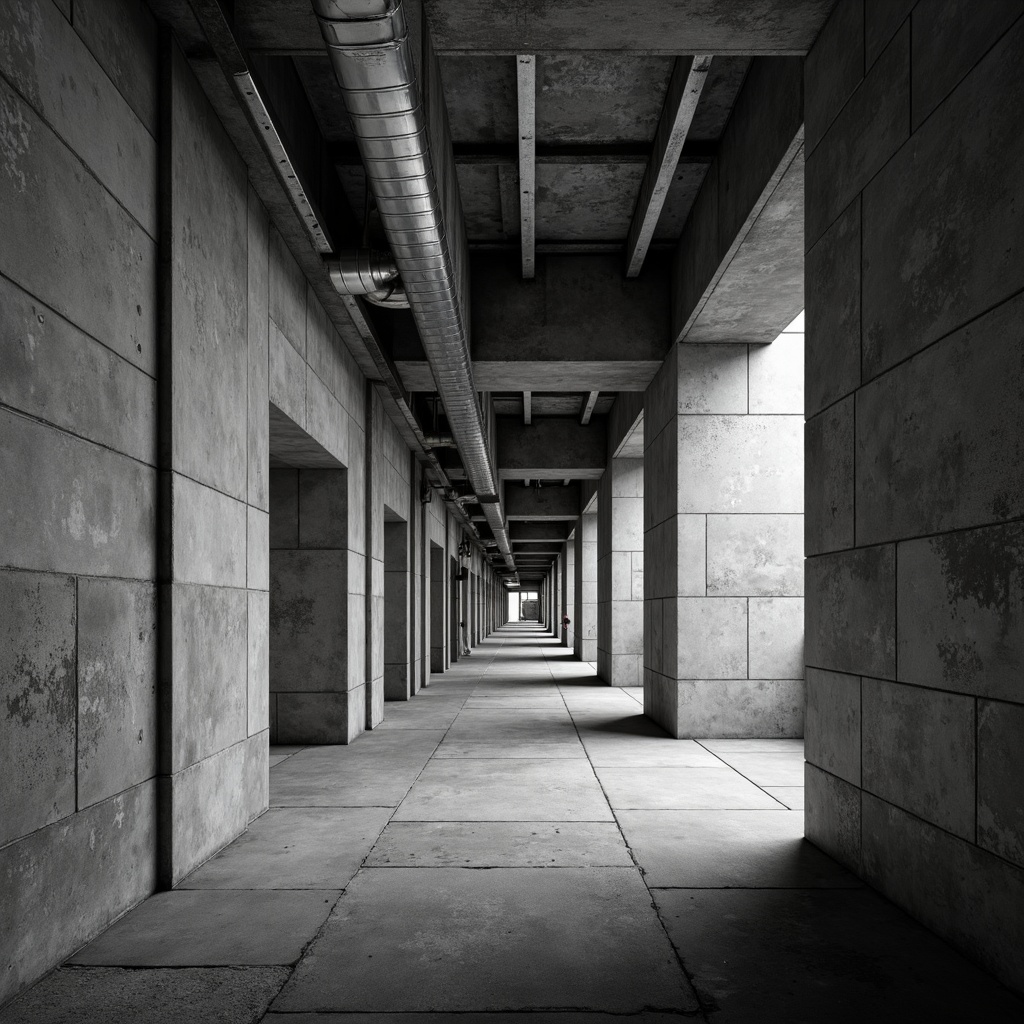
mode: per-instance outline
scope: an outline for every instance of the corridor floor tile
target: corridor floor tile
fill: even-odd
[[[581,740],[592,763],[597,767],[700,767],[713,768],[722,766],[723,762],[691,740],[660,739],[646,739],[634,736],[618,736],[586,732],[581,729]]]
[[[583,820],[602,821],[612,820],[611,812],[588,762],[578,759],[525,760],[511,759],[480,760],[469,763],[459,759],[434,759],[426,768],[395,814],[395,820],[501,821],[524,820],[553,821]]]
[[[288,978],[289,970],[281,967],[241,968],[129,969],[98,967],[94,968],[60,968],[0,1012],[0,1024],[96,1024],[100,1022],[130,1022],[134,1024],[206,1024],[213,1021],[257,1021]]]
[[[332,890],[298,891],[179,890],[155,894],[67,961],[76,965],[140,967],[284,965],[294,963],[325,920],[340,893]]]
[[[573,1009],[636,1012],[647,1009],[696,1010],[697,1004],[635,868],[537,869],[361,869],[273,1006],[274,1011],[372,1011]]]
[[[391,808],[322,808],[274,807],[250,824],[249,830],[183,882],[178,889],[343,889],[355,874],[389,819]]]
[[[594,767],[613,809],[760,809],[785,811],[778,802],[725,765],[718,767]]]
[[[790,809],[795,810],[803,810],[805,805],[804,800],[804,785],[798,786],[779,787],[771,786],[764,786],[765,791],[784,804]]]
[[[400,866],[409,867],[547,867],[634,866],[619,829],[614,822],[407,822],[393,821],[384,830],[366,861],[366,867]]]
[[[697,740],[709,750],[726,754],[750,752],[774,752],[797,751],[803,752],[805,740],[792,738],[775,739],[771,738],[737,739],[726,738],[724,739],[703,739]]]
[[[389,767],[374,764],[328,767],[310,770],[291,771],[289,762],[270,771],[270,806],[347,807],[396,807],[406,796],[422,769],[426,759],[417,762]]]
[[[649,887],[807,887],[860,887],[863,883],[803,838],[803,816],[796,813],[761,810],[626,810],[616,812],[618,821]]]
[[[714,1024],[904,1024],[908,1022],[1007,1022],[1024,1020],[1024,1002],[880,896],[865,888],[857,890],[655,890],[653,894],[669,933]]]
[[[718,752],[717,757],[759,786],[778,786],[785,787],[804,785],[804,761],[802,751],[762,752],[736,753]]]

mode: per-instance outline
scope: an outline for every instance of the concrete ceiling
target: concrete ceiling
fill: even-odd
[[[548,530],[553,536],[523,536],[523,543],[561,545],[581,506],[580,482],[598,478],[607,459],[607,425],[618,394],[637,395],[646,388],[675,341],[770,341],[802,306],[802,150],[790,146],[768,186],[753,182],[759,195],[739,222],[718,182],[744,165],[746,139],[733,124],[737,109],[755,109],[775,60],[806,54],[835,0],[582,0],[405,0],[413,27],[425,18],[440,64],[470,249],[473,371],[477,390],[490,393],[498,425],[498,465],[510,527]],[[276,110],[283,125],[315,124],[292,135],[292,144],[311,153],[323,194],[338,202],[345,246],[382,238],[372,205],[368,224],[365,178],[347,112],[308,0],[234,0],[232,26],[240,45],[263,69],[286,68],[301,94]],[[639,278],[626,280],[624,251],[678,56],[712,54],[711,64],[678,161],[673,160],[668,188]],[[519,117],[516,54],[536,54],[535,279],[524,281],[520,269]],[[369,311],[401,383],[413,395],[435,392],[433,376],[410,320]],[[288,424],[281,421],[274,433],[279,465],[317,456],[290,449]],[[619,455],[640,456],[644,448],[642,415],[627,437],[616,439]],[[524,569],[544,553],[514,544]],[[456,455],[447,453],[453,480],[461,479]]]

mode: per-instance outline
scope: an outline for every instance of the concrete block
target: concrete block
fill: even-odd
[[[247,562],[246,585],[248,589],[267,590],[269,586],[269,539],[270,519],[268,513],[248,505],[247,510]]]
[[[269,242],[269,316],[282,335],[303,360],[306,355],[306,317],[307,283],[301,270],[276,228],[271,228]]]
[[[729,598],[679,598],[676,603],[677,607],[679,638],[676,672],[676,678],[701,679],[733,679],[747,677],[747,603],[745,599]]]
[[[0,789],[0,845],[73,813],[75,809],[76,685],[76,582],[68,577],[6,571],[0,572],[0,690],[4,710],[0,723],[0,743],[6,782]]]
[[[248,503],[264,510],[268,509],[269,424],[268,419],[269,399],[269,220],[266,211],[250,186],[247,201],[247,269],[248,287],[247,310],[248,367]]]
[[[671,424],[652,439],[645,438],[644,521],[645,532],[678,513],[678,438],[677,417],[673,417]]]
[[[156,785],[149,781],[37,831],[21,841],[0,848],[0,875],[5,885],[5,926],[0,931],[0,1003],[28,986],[156,889]]]
[[[156,382],[9,281],[0,276],[0,359],[5,371],[0,380],[0,403],[152,465],[156,464]]]
[[[245,587],[247,570],[247,507],[244,503],[174,472],[171,476],[172,500],[171,520],[173,573],[176,582],[203,584],[217,586]]]
[[[918,0],[864,0],[864,45],[865,67],[870,67],[884,50],[895,33],[909,16]]]
[[[910,25],[904,24],[869,71],[806,161],[806,243],[811,247],[840,214],[878,173],[909,137],[910,107]]]
[[[1024,526],[1018,523],[905,542],[899,545],[897,588],[899,679],[908,683],[1019,702],[1023,699],[1022,674],[1024,670]]]
[[[306,323],[305,327],[306,343],[306,357],[309,367],[323,383],[336,400],[344,394],[341,378],[342,369],[340,361],[336,358],[334,348],[338,341],[336,334],[326,312],[312,288],[307,281],[306,286]]]
[[[863,799],[863,874],[868,882],[943,938],[996,975],[1005,984],[1019,991],[1024,987],[1024,874],[1017,868],[983,850],[865,792]]]
[[[896,658],[895,548],[893,544],[808,558],[806,564],[806,665],[852,674],[862,674],[885,678],[895,678]]]
[[[679,709],[678,682],[645,666],[644,671],[644,714],[666,730],[670,736],[678,737],[678,713]]]
[[[644,463],[642,457],[636,458],[617,457],[612,459],[611,490],[610,496],[614,498],[631,498],[642,499],[643,495]]]
[[[265,730],[246,739],[245,744],[244,779],[246,815],[248,823],[252,821],[269,808],[269,732]]]
[[[865,190],[863,199],[864,263],[863,295],[864,369],[866,378],[877,374],[1016,294],[1024,284],[1024,262],[1019,258],[1024,185],[1017,170],[1024,159],[1024,138],[1017,129],[1019,110],[1014,98],[1024,89],[1024,24],[1018,22],[982,59],[936,113],[914,133],[913,144],[904,148]],[[949,145],[950,133],[956,131],[957,145]],[[893,281],[904,282],[905,287],[892,288]]]
[[[777,416],[702,416],[679,418],[677,448],[678,511],[683,513],[740,512],[803,512],[803,475],[802,470],[803,424],[799,417]]]
[[[941,0],[921,6],[911,23],[912,69],[912,128],[916,130],[1021,15],[1021,4],[1015,0],[992,0],[972,10],[953,0]]]
[[[1024,513],[1024,404],[1018,399],[1024,384],[1024,346],[1006,343],[1008,338],[1018,337],[1024,310],[1024,296],[1018,296],[861,389],[857,396],[856,517],[858,543],[920,536],[1013,518]]]
[[[769,345],[751,345],[749,351],[749,410],[751,414],[804,415],[804,337],[802,333],[783,333]]]
[[[799,596],[803,591],[803,515],[711,515],[707,517],[707,592],[709,596]]]
[[[5,229],[0,235],[0,272],[93,337],[98,338],[124,358],[154,377],[156,372],[156,299],[157,261],[156,244],[27,104],[5,83],[0,83],[0,118],[11,127],[17,142],[5,150],[0,178],[0,205],[5,211]]]
[[[861,867],[861,827],[862,793],[860,789],[808,762],[805,766],[805,791],[804,834],[809,841],[849,869],[859,873]]]
[[[395,663],[385,662],[383,681],[384,697],[385,701],[407,701],[412,696],[410,670],[409,665],[404,663]]]
[[[615,654],[641,655],[643,651],[643,602],[634,602],[630,600],[609,602],[612,614],[611,643],[610,651]],[[616,683],[616,685],[628,685],[626,684]]]
[[[157,769],[157,602],[154,584],[84,578],[78,581],[78,630],[77,807],[87,807],[155,776]]]
[[[243,832],[248,822],[247,813],[246,773],[248,742],[244,738],[178,772],[160,779],[162,813],[167,816],[160,825],[160,873],[163,884],[173,886]]]
[[[806,674],[806,716],[805,755],[808,762],[855,786],[861,786],[861,681],[859,677],[809,668]]]
[[[273,691],[340,691],[346,688],[346,640],[348,635],[347,552],[340,551],[272,550],[270,558],[270,686]]]
[[[805,350],[805,410],[808,418],[854,390],[861,384],[861,200],[858,195],[809,250],[806,256],[806,278],[807,296]]]
[[[864,0],[847,0],[835,6],[806,58],[805,73],[807,85],[805,96],[806,146],[809,153],[813,150],[862,80],[864,75]]]
[[[299,471],[292,469],[271,469],[269,476],[269,545],[271,549],[296,549],[299,545]]]
[[[74,28],[136,115],[156,139],[158,133],[157,112],[158,108],[156,63],[157,59],[157,25],[148,8],[141,4],[113,4],[106,0],[78,0],[74,5],[73,20]]]
[[[644,420],[643,438],[646,458],[646,450],[654,439],[673,423],[678,413],[677,398],[679,383],[678,361],[681,347],[673,344],[664,356],[664,361],[645,391],[643,400]]]
[[[164,771],[178,772],[247,736],[247,594],[244,590],[180,584],[168,585],[167,603],[170,620],[171,664],[169,762]]]
[[[349,691],[349,709],[353,714],[362,711],[365,716],[365,729],[373,729],[384,720],[385,710],[384,705],[383,678],[382,674],[369,678],[364,687],[358,691]],[[364,699],[358,700],[360,694]],[[355,728],[354,720],[351,728]]]
[[[250,737],[268,728],[270,687],[269,670],[269,593],[250,591],[247,596],[248,606],[247,633],[248,655],[248,669],[247,732]]]
[[[748,412],[748,353],[745,347],[728,344],[689,344],[679,345],[676,357],[675,405],[677,415],[698,414],[743,414]]]
[[[1019,797],[1024,788],[1024,751],[1020,739],[1024,734],[1024,707],[1000,702],[978,701],[978,792],[977,797],[978,845],[1020,866],[1024,866],[1024,808]]]
[[[311,436],[339,463],[346,465],[350,462],[349,445],[349,430],[350,418],[326,385],[313,371],[310,367],[306,366],[306,428]]]
[[[243,501],[247,493],[248,367],[247,316],[248,284],[247,255],[247,170],[181,53],[175,47],[172,60],[171,140],[171,248],[170,288],[171,320],[170,363],[171,468]]]
[[[973,840],[975,832],[975,747],[973,698],[866,678],[862,683],[863,788],[953,833]]]
[[[642,685],[643,673],[642,654],[628,654],[612,653],[610,657],[611,665],[611,679],[612,685],[619,686],[637,687]]]
[[[855,544],[854,529],[854,407],[855,399],[852,395],[807,420],[805,427],[805,503],[804,530],[806,555],[814,555],[851,547]]]
[[[349,550],[348,555],[348,592],[350,596],[365,596],[366,588],[366,557]],[[362,606],[362,602],[358,603]]]
[[[306,430],[306,363],[272,319],[269,326],[269,400],[302,429]]]
[[[702,597],[707,595],[707,550],[706,546],[707,516],[694,514],[674,516],[674,524],[677,547],[676,578],[676,595],[681,596],[697,596]],[[659,548],[652,547],[651,563],[658,564],[662,560],[654,554]],[[670,556],[667,551],[665,557],[667,562]],[[671,561],[667,567],[671,572]]]
[[[298,476],[299,528],[299,547],[306,548],[339,549],[347,547],[348,501],[348,478],[346,470],[325,470],[303,469]]]
[[[804,675],[804,600],[798,597],[752,598],[748,601],[748,642],[749,676],[761,679],[802,679]]]
[[[0,34],[0,61],[7,79],[22,96],[30,98],[33,107],[146,231],[150,238],[157,238],[157,170],[155,134],[147,130],[65,17],[51,3],[31,1],[11,9],[12,30]]]
[[[677,685],[678,708],[676,736],[691,738],[729,737],[734,738],[761,737],[771,738],[798,737],[804,733],[804,685],[802,680],[763,680],[742,678],[729,680],[713,679],[679,679]]]

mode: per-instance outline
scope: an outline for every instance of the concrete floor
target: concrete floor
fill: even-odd
[[[502,1020],[513,1012],[533,1011],[533,1020],[583,1024],[623,1013],[650,1022],[681,1014],[718,1023],[1024,1020],[1024,1003],[802,839],[803,744],[792,740],[673,741],[642,716],[641,692],[597,685],[593,672],[528,624],[500,630],[408,704],[388,704],[386,723],[349,747],[273,748],[271,759],[271,809],[242,837],[171,892],[158,894],[129,914],[0,1014],[2,1024],[46,1021],[229,1022],[438,1024],[457,1011],[463,1024]]]

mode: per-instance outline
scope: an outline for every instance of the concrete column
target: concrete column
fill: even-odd
[[[597,554],[598,602],[597,668],[599,678],[610,685],[625,686],[642,686],[643,642],[643,558],[644,554],[643,513],[644,473],[642,458],[612,458],[599,486]]]
[[[803,727],[803,548],[802,335],[793,333],[767,346],[683,344],[675,346],[644,397],[644,545],[650,555],[644,576],[644,696],[646,713],[675,736],[801,736]]]
[[[575,534],[575,568],[576,576],[575,591],[576,628],[574,652],[579,659],[586,662],[595,662],[597,658],[597,513],[585,513],[580,517]]]
[[[384,700],[408,700],[413,692],[410,658],[410,607],[409,528],[407,523],[399,521],[385,521],[384,526],[384,621],[383,638],[384,660]]]
[[[280,743],[348,743],[363,730],[364,711],[358,691],[355,705],[350,698],[348,663],[348,626],[347,471],[339,469],[275,469],[270,472],[270,655],[271,742]]]
[[[565,546],[564,556],[565,578],[565,609],[570,618],[570,624],[564,635],[564,645],[571,650],[575,650],[576,618],[575,595],[576,591],[575,546],[575,536],[571,534]]]

